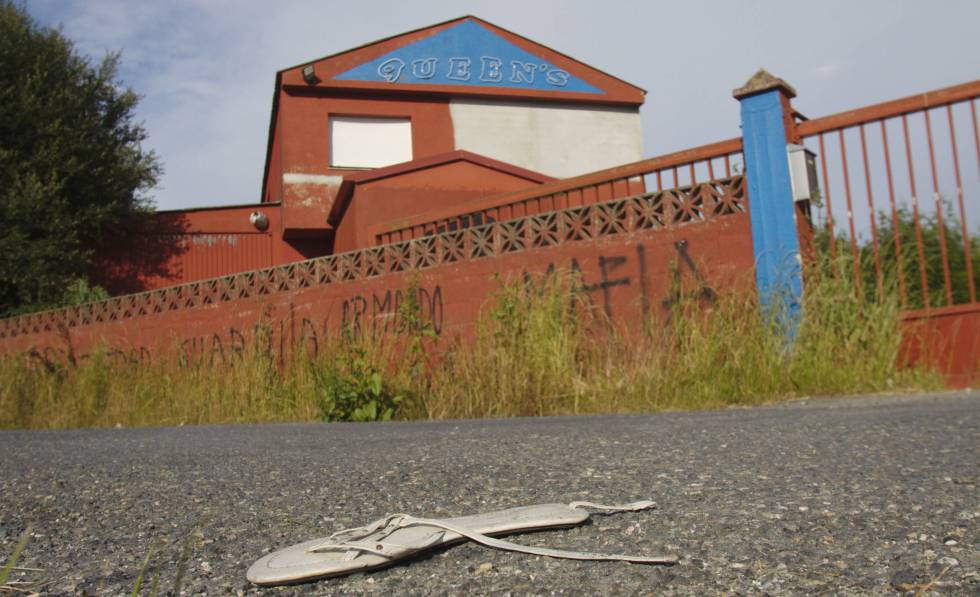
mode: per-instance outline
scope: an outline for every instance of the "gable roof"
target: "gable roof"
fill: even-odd
[[[279,71],[283,86],[310,89],[374,90],[404,93],[416,92],[454,95],[519,97],[523,98],[610,104],[641,105],[644,101],[644,90],[559,52],[476,17],[469,15],[380,40]],[[302,69],[312,65],[317,80],[311,84],[304,81]]]
[[[277,71],[272,103],[260,200],[264,199],[268,183],[281,94],[284,89],[305,90],[362,90],[385,91],[391,93],[418,93],[476,97],[499,96],[503,99],[517,99],[639,106],[645,102],[645,90],[557,51],[472,15],[461,17],[382,39]],[[521,63],[516,74],[514,64],[504,64],[504,56],[486,56],[500,59],[500,78],[519,79],[506,82],[516,86],[496,85],[492,61],[485,68],[482,51],[479,57],[468,55],[470,79],[488,85],[467,85],[448,76],[450,65],[443,54],[443,64],[439,65],[439,56],[419,56],[429,48],[441,50],[454,49],[454,41],[468,51],[476,50],[473,43],[467,44],[466,31],[476,31],[476,35],[507,51],[508,61]],[[422,83],[411,69],[412,77],[389,82],[379,73],[380,80],[353,71],[375,62],[375,73],[387,59],[398,58],[405,63],[401,70],[419,68],[422,75],[427,73],[425,63],[417,67],[412,62],[434,57],[438,61],[433,67],[443,72],[438,82]],[[540,85],[542,78],[547,83],[549,73],[560,82],[564,75],[554,73],[556,68],[568,74],[572,86],[552,85],[553,89]],[[312,85],[303,79],[303,67],[314,66],[316,80]],[[539,57],[538,68],[546,67],[532,74],[526,67],[532,62],[526,56]],[[400,50],[406,53],[404,58],[396,53]]]
[[[464,150],[453,151],[389,166],[345,175],[344,179],[331,207],[327,220],[328,224],[336,226],[353,197],[353,192],[356,185],[376,180],[398,176],[420,170],[430,169],[455,162],[466,162],[515,177],[525,179],[532,183],[544,183],[554,181],[552,177],[485,156]]]

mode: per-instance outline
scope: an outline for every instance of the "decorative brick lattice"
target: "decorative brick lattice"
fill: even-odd
[[[746,212],[747,195],[744,176],[735,177],[515,219],[506,220],[388,245],[376,247],[166,288],[63,309],[30,314],[0,320],[0,338],[133,318],[347,281],[372,278],[387,274],[430,268],[445,264],[492,257],[528,250],[591,240],[600,236],[614,235],[703,221]]]
[[[452,263],[466,259],[466,252],[465,233],[461,231],[445,233],[441,238],[442,252],[441,258],[443,263]]]
[[[387,245],[389,270],[388,271],[393,273],[412,270],[412,246],[410,242],[402,242],[389,245]]]
[[[338,270],[338,260],[336,256],[332,255],[315,260],[317,264],[317,280],[319,285],[327,284],[340,281]]]
[[[362,251],[356,251],[338,255],[339,265],[338,271],[341,281],[347,281],[359,279],[362,277],[361,265],[362,261]]]
[[[369,278],[381,275],[386,272],[385,265],[385,251],[383,247],[377,247],[363,250],[363,258],[364,276]]]
[[[550,212],[543,214],[534,216],[527,218],[533,248],[546,247],[560,244],[559,216],[558,212]]]
[[[593,224],[593,213],[600,203],[587,206],[569,209],[559,212],[559,216],[560,225],[563,231],[562,237],[563,242],[569,242],[591,240],[593,237],[592,222]]]
[[[496,224],[492,224],[471,228],[467,230],[468,241],[470,248],[468,254],[470,259],[474,259],[494,256],[496,252],[495,232]]]
[[[499,224],[492,225],[498,233],[499,237],[499,249],[501,253],[510,253],[524,250],[526,247],[526,237],[527,223],[526,218],[518,219],[500,222]]]
[[[412,262],[413,269],[423,269],[435,266],[441,264],[439,258],[439,247],[441,239],[441,236],[430,236],[421,238],[411,241],[413,257]]]
[[[596,234],[601,236],[624,233],[628,231],[628,215],[627,204],[629,200],[621,200],[595,205],[593,210],[595,223],[595,230]]]

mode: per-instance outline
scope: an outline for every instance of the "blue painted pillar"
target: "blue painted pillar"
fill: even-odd
[[[733,96],[740,101],[743,145],[758,293],[764,312],[777,317],[789,338],[794,337],[798,325],[802,292],[801,255],[797,224],[797,211],[793,201],[787,152],[787,142],[798,142],[790,100],[796,93],[788,84],[761,69],[746,85],[734,91]]]

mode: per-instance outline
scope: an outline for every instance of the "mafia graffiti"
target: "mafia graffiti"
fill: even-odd
[[[474,20],[465,21],[407,45],[336,76],[334,80],[378,82],[392,84],[430,84],[512,88],[597,94],[601,91],[556,65],[519,47]]]
[[[572,258],[566,268],[581,282],[580,289],[611,319],[614,315],[613,288],[636,286],[642,314],[651,314],[655,299],[651,294],[651,289],[647,250],[643,244],[637,244],[632,254],[600,255],[596,256],[596,268],[598,272],[598,280],[589,282],[578,259]],[[672,245],[677,257],[670,264],[670,281],[665,294],[656,301],[662,309],[664,317],[669,318],[674,307],[683,304],[693,303],[707,309],[717,301],[717,293],[709,284],[689,253],[689,243],[685,240],[679,240]],[[637,278],[621,273],[632,257],[636,262]],[[545,275],[553,275],[557,270],[556,263],[548,263]],[[532,284],[531,273],[524,271],[525,284]]]

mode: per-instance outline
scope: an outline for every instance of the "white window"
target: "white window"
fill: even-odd
[[[331,167],[376,168],[412,160],[412,140],[410,118],[394,118],[331,116],[329,122],[329,151]]]

